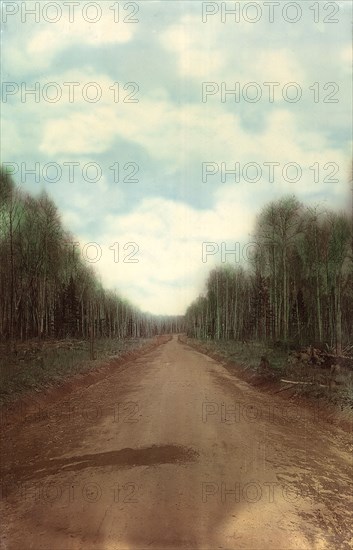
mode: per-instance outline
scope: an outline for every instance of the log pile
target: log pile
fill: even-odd
[[[309,346],[293,352],[289,356],[288,361],[290,364],[299,363],[309,366],[316,366],[323,369],[331,369],[337,366],[344,368],[353,368],[353,357],[345,355],[337,355],[324,350],[319,349]]]
[[[318,382],[322,382],[326,386],[332,389],[337,386],[345,385],[353,381],[353,357],[345,355],[336,355],[327,351],[309,346],[293,352],[288,356],[288,365],[291,370],[296,367],[300,367],[302,374],[307,379]]]

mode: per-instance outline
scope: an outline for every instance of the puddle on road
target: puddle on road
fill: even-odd
[[[79,471],[88,468],[93,468],[110,466],[114,466],[120,468],[128,468],[142,466],[195,462],[199,455],[195,450],[187,447],[176,445],[151,445],[153,446],[134,449],[128,448],[85,455],[50,459],[43,461],[39,461],[31,465],[23,466],[11,469],[11,474],[16,476],[17,479],[26,479],[41,478],[49,475],[53,475],[69,471]]]

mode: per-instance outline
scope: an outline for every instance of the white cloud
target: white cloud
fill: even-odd
[[[63,51],[73,49],[79,46],[92,46],[97,47],[114,44],[121,44],[131,41],[136,31],[137,24],[129,24],[123,21],[115,22],[113,10],[109,10],[110,4],[103,2],[98,4],[102,14],[100,19],[97,15],[97,22],[89,22],[96,19],[96,13],[87,11],[83,14],[83,4],[75,8],[73,19],[70,23],[69,8],[62,6],[62,16],[55,22],[49,23],[48,19],[55,19],[55,13],[43,14],[40,9],[38,24],[34,20],[34,16],[27,16],[24,24],[19,23],[21,30],[4,49],[4,60],[13,74],[21,74],[36,71],[43,71],[49,68],[58,54]],[[14,18],[8,18],[9,27],[19,22]]]
[[[208,258],[206,263],[202,261],[202,243],[227,241],[240,242],[244,244],[247,240],[246,229],[254,220],[250,204],[237,205],[238,190],[234,186],[232,191],[228,191],[225,201],[221,196],[212,210],[201,211],[181,203],[159,198],[143,200],[133,212],[117,217],[109,215],[104,218],[105,233],[95,239],[102,249],[102,257],[95,267],[102,277],[103,283],[112,288],[116,287],[132,301],[137,301],[142,309],[157,313],[167,313],[182,314],[192,299],[201,291],[206,269],[220,261],[220,254]],[[137,243],[138,249],[131,259],[137,258],[139,263],[126,263],[127,255],[135,250],[132,246],[124,251],[123,247],[128,243]],[[118,263],[114,263],[114,252],[108,248],[119,242],[120,257]],[[81,247],[88,240],[81,237]],[[232,203],[228,202],[231,194],[233,199]]]
[[[93,160],[105,163],[105,177],[98,185],[82,182],[55,184],[50,190],[63,213],[63,220],[83,243],[94,240],[102,246],[103,256],[96,266],[105,284],[118,289],[143,309],[155,312],[181,313],[200,291],[209,268],[221,259],[219,254],[202,263],[202,242],[247,242],[251,237],[255,215],[265,203],[286,193],[295,193],[303,201],[331,199],[333,207],[341,201],[345,186],[348,151],[344,150],[347,125],[350,87],[345,85],[352,54],[343,39],[334,44],[330,28],[323,64],[306,53],[326,42],[311,26],[264,27],[246,24],[224,25],[212,18],[206,26],[199,16],[187,15],[179,19],[158,17],[168,4],[162,1],[149,14],[152,25],[114,24],[111,11],[104,14],[111,19],[91,25],[78,18],[74,24],[63,21],[58,24],[29,24],[12,34],[4,60],[10,74],[30,76],[43,86],[48,82],[80,82],[74,103],[69,102],[67,87],[58,103],[27,101],[23,104],[19,95],[3,105],[8,126],[6,133],[6,160],[29,159],[46,162],[80,161],[82,165]],[[201,80],[224,82],[231,87],[236,82],[299,82],[307,95],[306,102],[295,104],[280,102],[253,105],[243,100],[240,104],[222,103],[219,94],[206,103],[201,102]],[[196,191],[205,195],[209,207],[204,210],[160,197],[146,198],[146,180],[131,188],[110,184],[109,155],[125,158],[132,149],[146,164],[148,177],[153,174],[153,189],[166,195],[172,182],[179,181],[185,190],[186,201],[196,204]],[[219,172],[205,184],[201,180],[201,162],[226,162],[226,168],[255,161],[264,170],[260,182],[221,183]],[[129,70],[134,80],[135,69],[130,60],[137,60],[136,74],[142,77],[138,103],[114,103],[110,87]],[[316,80],[321,85],[335,78],[341,85],[338,104],[314,104],[309,87]],[[129,251],[121,250],[120,262],[115,265],[110,247],[114,242],[139,244],[138,263],[126,263],[121,260]],[[96,103],[89,103],[82,98],[82,86],[88,82],[95,82],[102,88],[102,99]],[[296,161],[303,170],[303,177],[295,185],[283,177],[283,165]],[[111,44],[117,45],[115,59],[86,55],[95,47],[98,54]],[[322,167],[333,161],[340,167],[339,182],[324,181],[331,173]],[[263,162],[277,162],[275,183],[266,182],[267,169]],[[160,74],[147,57],[144,43],[150,55],[161,56]],[[315,183],[312,167],[316,162],[320,167],[320,181]],[[77,70],[65,71],[73,52]],[[139,41],[132,40],[138,29]],[[130,42],[126,50],[118,47]]]
[[[54,155],[62,153],[69,153],[74,155],[81,154],[99,153],[107,149],[116,135],[116,130],[112,116],[111,110],[104,107],[96,107],[90,112],[76,112],[64,119],[60,118],[49,119],[44,125],[42,141],[39,147],[39,150],[49,155]]]
[[[243,84],[254,81],[261,83],[267,81],[292,82],[293,76],[296,80],[304,78],[303,71],[292,52],[285,47],[272,49],[264,43],[253,39],[255,32],[254,26],[243,22],[237,24],[235,33],[227,35],[231,40],[224,39],[230,29],[223,24],[210,20],[207,24],[207,33],[200,17],[188,15],[181,18],[179,22],[166,28],[161,35],[160,40],[164,48],[176,57],[178,70],[181,76],[196,80],[202,79],[220,82],[228,80],[229,86],[236,81]],[[232,42],[233,48],[229,47]]]
[[[178,105],[166,100],[157,101],[144,98],[141,102],[133,105],[123,104],[117,109],[115,105],[102,105],[93,109],[89,106],[72,113],[65,117],[50,119],[45,122],[40,150],[49,155],[100,153],[109,150],[116,138],[140,146],[147,152],[152,161],[158,162],[158,174],[166,168],[170,173],[192,166],[199,171],[201,181],[201,166],[203,162],[226,163],[230,166],[236,162],[244,163],[255,162],[262,166],[264,162],[280,162],[277,175],[287,163],[296,163],[311,176],[310,168],[315,162],[323,166],[328,162],[334,162],[343,167],[346,161],[345,152],[335,149],[323,133],[313,130],[303,132],[299,120],[294,113],[284,109],[279,109],[267,113],[265,129],[251,134],[241,123],[238,115],[227,112],[223,105],[186,104]],[[283,192],[293,191],[293,184],[285,178],[277,177],[277,181]],[[314,177],[307,177],[306,191],[310,192],[315,186]],[[333,182],[327,182],[331,188]],[[323,184],[322,191],[326,190]]]
[[[103,230],[95,239],[102,250],[102,257],[94,266],[108,288],[118,288],[121,293],[144,310],[159,314],[182,314],[194,298],[203,290],[207,274],[211,268],[224,262],[236,265],[245,265],[247,254],[251,254],[256,216],[264,205],[283,196],[283,188],[279,185],[267,183],[254,184],[244,183],[219,185],[214,195],[213,207],[209,209],[200,210],[180,202],[159,198],[143,199],[132,212],[117,216],[110,214],[103,217]],[[301,189],[288,186],[284,191],[298,194],[300,199],[307,191],[307,182],[300,182]],[[117,243],[119,243],[119,261],[114,264],[114,251],[109,248]],[[226,247],[228,254],[222,259],[222,246]],[[81,247],[87,241],[81,233]],[[316,204],[316,199],[310,199],[306,203]],[[129,259],[137,259],[138,263],[128,263]],[[215,253],[206,256],[206,251]],[[128,243],[136,243],[125,248]],[[136,252],[131,257],[127,255]],[[209,247],[205,248],[207,242]]]
[[[353,58],[352,49],[349,45],[341,50],[339,57],[343,63],[343,69],[348,72],[349,72],[350,76],[352,72],[352,66]]]
[[[200,19],[189,15],[182,18],[179,22],[168,27],[161,35],[160,39],[162,44],[167,50],[176,53],[179,71],[182,76],[191,76],[195,78],[203,77],[208,74],[218,72],[225,67],[225,59],[222,55],[222,50],[216,45],[217,35],[213,32],[213,27],[209,27],[207,33],[204,32],[204,27],[200,27]]]

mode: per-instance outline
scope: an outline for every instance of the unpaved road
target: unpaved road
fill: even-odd
[[[350,436],[337,428],[329,427],[320,420],[320,412],[298,409],[279,396],[261,392],[228,373],[221,364],[181,343],[175,338],[131,362],[122,373],[112,367],[106,377],[88,386],[79,388],[40,417],[32,417],[7,429],[2,440],[2,533],[0,545],[1,550],[55,550],[220,549],[349,549],[353,542]]]

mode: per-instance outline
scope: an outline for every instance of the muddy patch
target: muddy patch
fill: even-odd
[[[58,474],[69,471],[75,471],[75,472],[89,468],[111,467],[122,468],[127,468],[156,465],[195,462],[199,455],[195,450],[185,447],[177,445],[151,445],[153,446],[135,449],[129,448],[98,453],[59,458],[55,458],[43,461],[37,461],[31,464],[23,465],[11,469],[7,474],[15,475],[17,479],[33,479]]]

